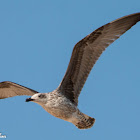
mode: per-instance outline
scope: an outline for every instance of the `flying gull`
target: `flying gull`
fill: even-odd
[[[54,91],[47,93],[40,93],[34,90],[9,81],[5,81],[0,83],[0,99],[2,99],[15,96],[24,95],[30,95],[31,97],[26,99],[26,103],[27,102],[31,101],[37,103],[43,107],[47,112],[56,117],[72,123],[80,129],[86,129],[92,127],[95,121],[95,119],[81,112],[78,108],[78,98],[87,78],[92,68],[104,50],[112,43],[139,21],[140,21],[140,13],[136,13],[134,14],[128,15],[113,21],[97,29],[77,43],[74,48],[72,54],[67,70],[63,79],[59,86]]]

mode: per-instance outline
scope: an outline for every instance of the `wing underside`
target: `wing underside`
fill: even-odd
[[[31,89],[20,85],[12,82],[6,81],[5,82],[1,82],[0,85],[0,99],[2,99],[10,97],[23,95],[27,95],[31,96],[39,92],[36,91]]]

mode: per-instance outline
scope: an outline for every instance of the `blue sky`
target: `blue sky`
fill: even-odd
[[[119,0],[115,1],[109,0],[104,1],[82,0],[72,0],[68,1],[64,0],[50,0],[52,1],[44,0],[26,0],[22,1],[16,0],[1,0],[0,3],[0,73],[0,81],[12,81],[41,92],[49,92],[55,89],[61,81],[65,73],[71,54],[74,45],[83,38],[97,28],[111,21],[126,15],[138,12],[140,12],[140,0],[135,0],[131,1],[125,0]],[[140,131],[140,85],[140,54],[139,56],[140,48],[139,44],[140,30],[140,23],[138,23],[108,48],[106,50],[102,55],[92,70],[79,98],[79,107],[81,111],[96,119],[96,123],[91,129],[85,130],[79,130],[72,124],[54,117],[44,111],[42,107],[34,103],[26,103],[25,100],[28,96],[17,97],[0,100],[0,132],[7,136],[6,140],[19,140],[32,139],[36,140],[41,139],[43,140],[48,139],[56,140],[57,139],[65,139],[70,140],[75,139],[86,140],[84,139],[101,140],[116,140],[120,139],[135,140],[140,140]]]

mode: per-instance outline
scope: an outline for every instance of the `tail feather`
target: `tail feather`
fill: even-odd
[[[81,115],[80,119],[75,125],[80,129],[87,129],[92,127],[95,122],[95,119],[86,115],[86,114],[81,113]]]

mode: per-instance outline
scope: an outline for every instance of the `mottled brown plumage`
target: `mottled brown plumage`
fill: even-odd
[[[22,95],[26,95],[31,96],[39,92],[36,91],[31,89],[20,85],[13,82],[7,81],[3,81],[5,82],[1,82],[0,85],[0,99],[2,99],[10,97]]]
[[[57,89],[49,93],[38,93],[38,92],[23,86],[17,84],[12,82],[1,82],[0,85],[0,99],[2,99],[19,95],[31,95],[32,97],[25,100],[27,101],[31,101],[35,102],[39,104],[48,112],[54,116],[72,123],[80,129],[86,129],[92,127],[95,121],[95,119],[90,117],[83,113],[77,108],[78,102],[78,98],[81,91],[92,68],[104,50],[124,33],[139,21],[140,21],[140,13],[135,13],[137,14],[132,14],[113,21],[99,28],[87,36],[76,44],[73,50],[71,58],[66,72],[64,77],[62,81]]]
[[[106,48],[117,39],[124,33],[139,21],[140,21],[140,13],[136,13],[136,14],[129,15],[118,19],[107,24],[99,28],[87,36],[76,44],[73,50],[71,58],[65,75],[59,87],[59,90],[66,96],[76,105],[78,104],[78,98],[81,91],[90,72],[93,66],[96,62],[102,53],[105,49]]]

